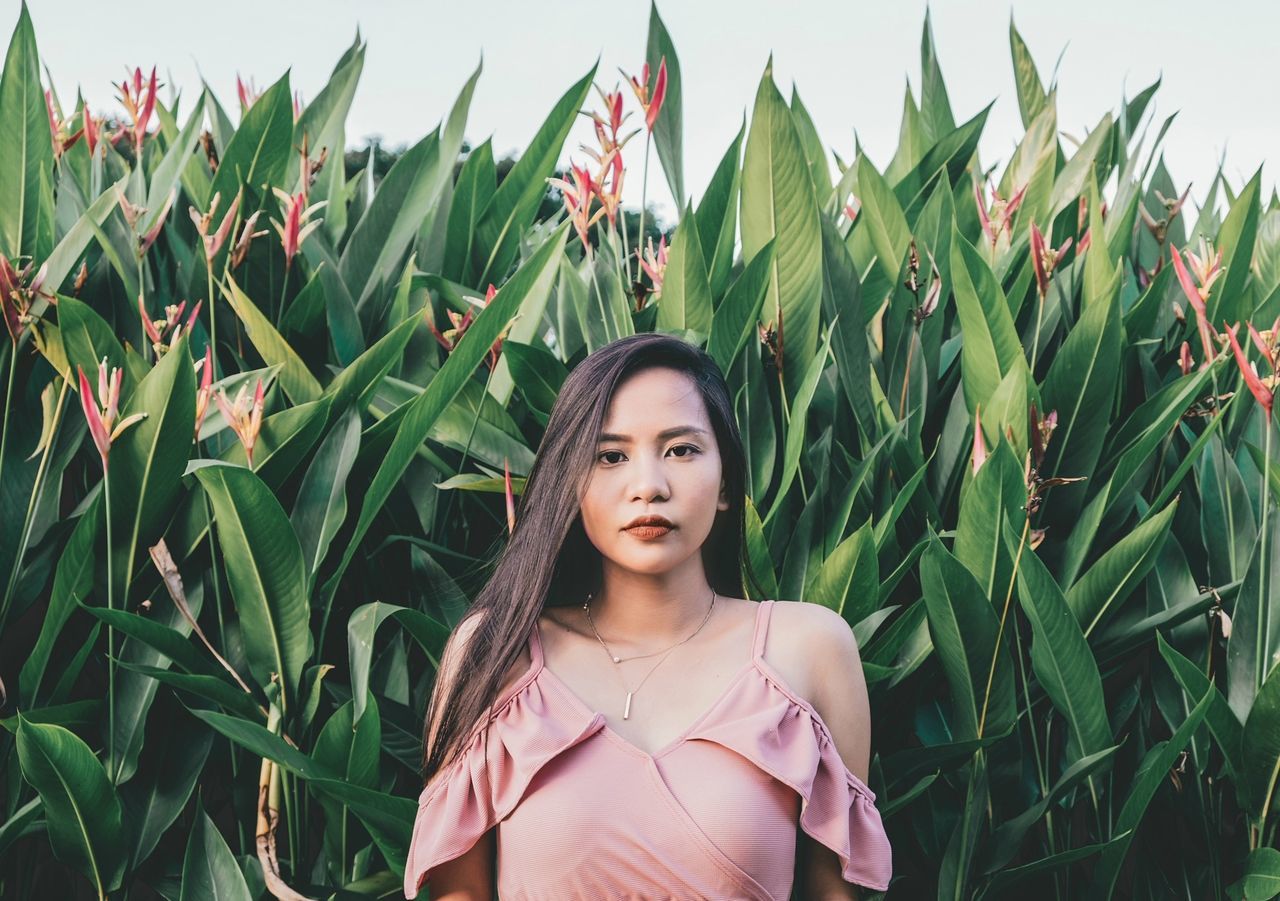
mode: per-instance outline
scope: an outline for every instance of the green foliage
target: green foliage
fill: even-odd
[[[746,553],[765,593],[837,610],[858,638],[872,705],[872,783],[894,847],[892,898],[1271,897],[1280,887],[1275,801],[1280,763],[1280,616],[1276,615],[1280,465],[1264,400],[1275,371],[1242,324],[1268,328],[1280,310],[1280,199],[1218,173],[1195,219],[1160,157],[1166,129],[1144,126],[1157,83],[1102,115],[1079,141],[1058,130],[1056,75],[1045,79],[1011,20],[1012,77],[1025,134],[998,173],[977,154],[989,106],[957,122],[926,13],[918,96],[908,87],[897,152],[879,168],[859,148],[831,157],[795,87],[784,98],[767,63],[751,110],[702,190],[682,170],[687,135],[676,40],[653,7],[643,57],[669,74],[665,107],[624,149],[630,172],[654,149],[680,213],[642,269],[635,210],[573,220],[554,178],[575,121],[590,108],[595,67],[558,96],[519,160],[494,160],[492,145],[463,139],[479,66],[435,125],[404,151],[343,152],[366,49],[358,35],[317,97],[295,114],[288,73],[230,114],[203,84],[185,107],[160,105],[137,154],[131,129],[70,140],[87,111],[54,105],[52,142],[34,28],[23,6],[0,71],[0,250],[22,275],[0,302],[17,332],[0,353],[6,383],[0,455],[0,674],[7,697],[0,733],[0,896],[264,897],[265,878],[255,841],[260,786],[278,780],[277,863],[282,881],[315,897],[385,896],[399,887],[418,791],[422,720],[444,644],[507,534],[505,476],[519,492],[565,378],[587,353],[621,335],[660,330],[705,347],[726,375],[747,454]],[[100,360],[120,371],[119,419],[143,413],[114,438],[106,471],[82,413],[77,368],[95,389]],[[1221,249],[1221,270],[1205,292],[1211,359],[1204,359],[1195,307],[1170,265],[1172,248],[1195,252],[1194,292]],[[1212,338],[1234,324],[1261,381]],[[239,195],[226,241],[206,256],[206,242]],[[1062,255],[1033,260],[1032,226]],[[287,197],[304,200],[292,237]]]

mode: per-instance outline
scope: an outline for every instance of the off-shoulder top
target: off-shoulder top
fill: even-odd
[[[411,899],[427,884],[433,868],[466,852],[496,824],[498,895],[505,901],[544,899],[788,899],[792,886],[798,828],[838,854],[844,880],[877,890],[889,887],[892,851],[871,791],[842,761],[829,730],[813,706],[790,689],[762,656],[773,600],[757,607],[751,656],[718,699],[675,739],[651,754],[622,738],[545,665],[537,626],[530,633],[531,667],[499,696],[485,727],[476,729],[466,747],[421,792],[405,871],[404,892]]]

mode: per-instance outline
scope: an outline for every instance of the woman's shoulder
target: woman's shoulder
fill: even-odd
[[[850,627],[839,613],[818,603],[783,600],[776,600],[773,607],[763,656],[767,664],[777,671],[798,694],[817,706],[822,687],[829,681],[830,673],[846,670],[850,661],[857,659],[857,644]]]

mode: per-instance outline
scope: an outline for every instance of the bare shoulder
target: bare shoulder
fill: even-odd
[[[870,752],[870,717],[868,696],[857,642],[848,623],[836,612],[819,604],[779,600],[774,606],[765,657],[801,696],[812,705],[828,728],[846,765],[861,779],[866,779]]]
[[[470,611],[456,625],[445,646],[437,675],[438,691],[446,687],[451,687],[459,676],[459,669],[476,634],[483,624],[485,614],[481,611]],[[499,690],[499,695],[521,678],[533,664],[527,641],[521,644],[519,654],[505,672]]]

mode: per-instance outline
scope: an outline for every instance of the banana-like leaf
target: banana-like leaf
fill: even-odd
[[[741,185],[741,236],[743,261],[750,261],[770,240],[774,242],[773,264],[761,319],[767,323],[784,322],[784,378],[788,395],[795,397],[817,351],[821,294],[821,236],[818,210],[805,158],[789,109],[774,83],[771,59],[760,80],[746,145]]]
[[[1000,635],[1000,612],[994,608],[972,575],[935,539],[931,540],[921,559],[921,582],[928,614],[929,632],[950,686],[953,716],[952,733],[962,740],[978,739],[1007,728],[1015,719],[1013,663],[1007,637]]]
[[[347,513],[346,481],[359,449],[361,427],[360,416],[353,410],[348,410],[321,444],[303,479],[290,519],[299,540],[309,580],[313,579]]]
[[[712,300],[709,279],[691,204],[684,214],[673,238],[658,303],[656,328],[661,331],[676,331],[682,329],[692,329],[706,335],[712,331]]]
[[[87,745],[74,734],[61,726],[34,723],[19,714],[16,745],[23,778],[37,790],[43,803],[50,842],[56,856],[85,875],[102,898],[120,886],[128,857],[119,798],[102,765]]]
[[[190,833],[183,861],[179,901],[251,901],[252,896],[243,873],[218,829],[203,809],[198,807]]]
[[[1014,68],[1019,110],[1023,126],[1028,128],[1049,101],[1029,50],[1015,26],[1011,12],[1009,28],[1009,39]]]
[[[287,72],[263,92],[246,112],[222,153],[211,186],[212,194],[220,194],[223,211],[243,185],[255,193],[261,193],[259,200],[273,205],[270,187],[291,188],[282,183],[293,150],[291,144],[294,126],[289,73]]]
[[[216,463],[196,469],[196,475],[209,497],[215,515],[216,532],[225,562],[229,582],[241,622],[247,662],[254,677],[264,690],[271,682],[274,673],[281,681],[285,708],[296,696],[302,669],[314,651],[306,589],[307,575],[298,541],[278,500],[258,477],[243,467]]]
[[[280,384],[293,404],[301,404],[317,400],[322,393],[322,388],[303,361],[251,299],[244,292],[232,277],[228,276],[226,298],[244,326],[245,333],[268,366],[280,366],[279,377]]]
[[[1016,368],[1027,369],[1027,362],[1011,316],[1006,298],[991,270],[977,249],[958,230],[952,235],[951,270],[955,280],[954,293],[960,328],[964,337],[962,348],[962,381],[965,399],[971,414],[981,404],[985,407],[1002,380]]]
[[[0,250],[11,259],[26,255],[37,261],[45,261],[54,245],[54,201],[51,174],[54,162],[50,133],[50,121],[40,81],[39,59],[34,30],[25,1],[21,7],[0,75],[0,121],[6,122],[6,139],[0,142],[0,196],[7,198],[0,213]]]
[[[697,206],[695,215],[699,234],[699,241],[705,256],[713,298],[723,297],[732,266],[737,224],[737,211],[742,172],[740,165],[742,141],[746,128],[745,119],[737,134],[721,159]]]
[[[665,100],[654,123],[652,138],[677,207],[682,209],[686,204],[683,171],[683,119],[681,70],[675,48],[667,29],[659,14],[655,3],[651,3],[645,59],[655,85],[660,64],[665,61],[666,75],[666,89]]]
[[[774,242],[770,241],[753,257],[730,287],[709,323],[710,334],[706,349],[724,372],[728,372],[746,344],[757,332],[757,322],[766,296],[772,262]]]
[[[438,663],[450,631],[447,626],[418,611],[382,602],[375,602],[358,607],[352,614],[348,622],[348,649],[353,699],[355,703],[354,718],[360,721],[364,713],[374,639],[381,624],[389,618],[394,619],[423,649],[434,663]]]

